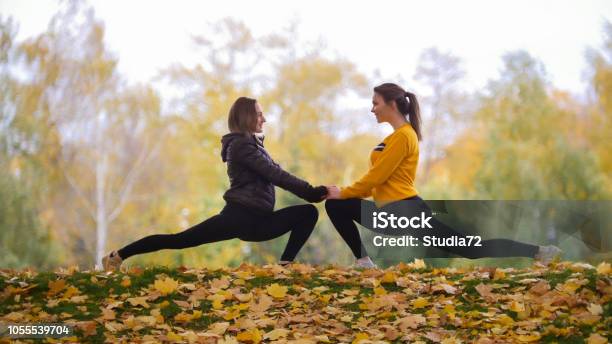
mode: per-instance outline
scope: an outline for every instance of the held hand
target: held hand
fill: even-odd
[[[326,186],[322,185],[321,185],[316,188],[321,190],[321,195],[319,201],[322,201],[327,199],[328,195],[328,190]]]
[[[331,186],[326,186],[328,192],[327,199],[340,199],[340,190],[337,186],[333,185]]]
[[[316,201],[316,203],[320,202],[326,199],[328,194],[328,191],[326,187],[322,185],[319,186],[314,189],[318,191],[317,197],[319,198]]]
[[[324,186],[317,186],[319,187],[312,188],[304,198],[306,200],[311,203],[317,203],[322,201],[326,198],[328,191],[327,193],[327,188]]]

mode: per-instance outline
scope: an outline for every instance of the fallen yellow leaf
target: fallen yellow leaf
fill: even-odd
[[[597,273],[599,274],[606,275],[611,273],[612,271],[611,264],[607,262],[601,262],[597,267]]]
[[[178,287],[178,282],[175,280],[169,277],[165,277],[164,279],[159,279],[154,282],[154,288],[158,291],[163,295],[166,295],[171,293],[175,291]]]
[[[603,309],[601,305],[592,303],[587,307],[587,310],[593,315],[600,315],[603,313]]]
[[[417,309],[425,307],[429,304],[428,300],[422,297],[418,297],[420,298],[415,299],[412,304],[414,308],[418,308]]]
[[[282,286],[277,283],[274,283],[266,288],[267,293],[271,296],[275,298],[284,298],[286,294],[288,289],[286,286]]]
[[[229,336],[225,336],[224,338],[219,340],[217,343],[218,344],[238,344],[238,342],[235,337]]]
[[[604,344],[608,343],[608,339],[596,333],[592,333],[587,339],[587,344]]]
[[[219,335],[223,335],[226,331],[230,324],[229,322],[218,322],[209,326],[208,331],[209,332]]]
[[[381,279],[381,282],[386,283],[393,283],[396,281],[396,277],[395,273],[391,272],[385,272],[385,273]]]
[[[290,331],[286,329],[275,329],[269,332],[264,335],[264,339],[274,340],[278,340],[280,338],[286,338]]]
[[[525,311],[525,306],[522,302],[512,301],[509,308],[510,310],[518,313],[521,312]]]
[[[521,342],[533,342],[537,341],[541,338],[540,334],[534,333],[533,334],[527,335],[521,335],[517,336],[517,339]]]
[[[352,342],[352,344],[357,344],[361,341],[370,339],[369,338],[369,335],[366,333],[360,332],[355,335],[355,339]]]
[[[181,312],[177,314],[176,314],[174,318],[175,321],[178,322],[184,322],[182,323],[188,322],[192,320],[192,315],[185,312]]]
[[[374,294],[377,295],[383,295],[387,294],[387,292],[385,288],[381,287],[377,287],[375,288],[374,289]]]
[[[247,342],[249,342],[255,344],[259,343],[262,339],[262,336],[260,331],[256,328],[246,331],[242,332],[237,335],[236,339],[240,341]]]
[[[58,293],[64,289],[66,285],[65,280],[61,280],[53,281],[49,281],[48,284],[49,291],[48,291],[47,295],[50,296],[54,295]]]
[[[166,336],[169,341],[172,342],[182,342],[183,340],[182,336],[171,331],[169,332],[168,332]]]
[[[125,287],[129,287],[131,284],[131,280],[129,276],[124,276],[120,284],[121,286]]]
[[[149,308],[150,307],[147,302],[146,303],[147,297],[145,296],[141,297],[137,297],[129,298],[127,300],[125,300],[133,306],[137,306],[139,305],[145,308]]]

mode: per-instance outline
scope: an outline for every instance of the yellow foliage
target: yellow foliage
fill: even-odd
[[[158,279],[154,282],[154,286],[155,290],[159,291],[162,295],[166,295],[171,293],[178,289],[178,282],[170,277],[166,277],[162,279]]]
[[[274,283],[266,288],[267,293],[271,296],[275,298],[284,298],[288,290],[287,286],[282,286],[277,283]]]
[[[256,328],[239,333],[236,338],[236,339],[240,341],[245,342],[256,344],[262,341],[262,335],[260,331]]]

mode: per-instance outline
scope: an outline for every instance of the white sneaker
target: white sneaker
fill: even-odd
[[[534,257],[538,262],[539,260],[542,264],[547,265],[556,258],[561,256],[561,255],[563,251],[559,248],[556,246],[552,245],[549,245],[545,246],[539,246],[539,248],[538,252]]]
[[[355,269],[356,268],[377,269],[378,268],[376,264],[373,262],[369,256],[368,256],[361,258],[357,259],[354,265]]]

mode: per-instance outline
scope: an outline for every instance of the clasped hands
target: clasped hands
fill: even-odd
[[[340,197],[340,190],[337,186],[333,185],[326,185],[327,193],[325,199],[339,199]]]
[[[317,203],[327,199],[340,199],[340,189],[336,186],[331,185],[329,186],[321,185],[310,189],[312,190],[303,198],[310,202]]]

